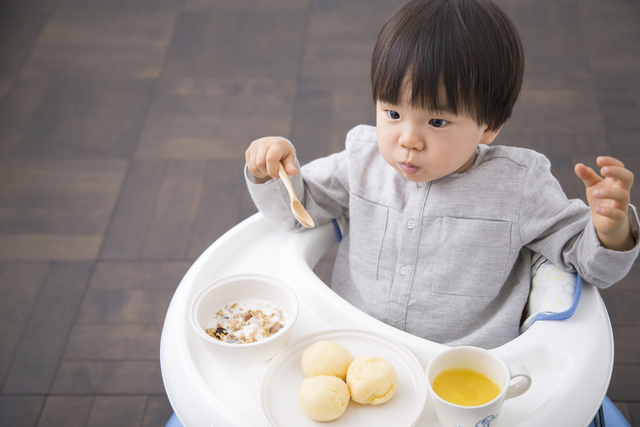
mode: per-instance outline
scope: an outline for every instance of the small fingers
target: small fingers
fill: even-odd
[[[245,158],[248,169],[253,175],[259,178],[264,177],[256,165],[256,152],[255,147],[251,147],[245,151]]]
[[[258,178],[265,178],[268,174],[266,169],[266,165],[264,159],[264,154],[266,149],[264,145],[262,140],[255,140],[250,146],[245,155],[248,168],[251,173]]]
[[[627,213],[621,209],[610,207],[600,206],[596,208],[596,212],[600,215],[608,218],[616,222],[620,222],[626,219]]]
[[[628,189],[630,189],[633,184],[634,178],[634,174],[623,166],[603,166],[601,170],[602,176],[606,178],[616,179],[621,187]]]
[[[245,154],[246,161],[250,172],[259,178],[265,178],[270,177],[278,179],[278,164],[282,159],[294,158],[294,154],[292,146],[286,141],[280,138],[274,137],[265,137],[252,142]],[[294,172],[296,167],[292,165]]]
[[[281,161],[283,165],[285,170],[289,176],[293,176],[297,175],[297,169],[295,166],[295,157],[293,153],[291,153],[283,159]]]
[[[610,166],[624,167],[624,166],[623,162],[613,157],[607,156],[600,156],[595,160],[599,167]]]
[[[277,147],[271,146],[267,151],[264,156],[265,162],[265,167],[267,171],[268,175],[277,180],[279,176],[278,171],[278,165],[282,157],[282,153],[280,151]]]
[[[603,188],[597,189],[593,191],[593,196],[598,199],[603,200],[612,200],[620,204],[623,208],[627,206],[629,202],[630,198],[630,194],[626,189],[613,187]]]
[[[581,163],[580,163],[575,166],[574,171],[578,177],[582,180],[586,187],[591,187],[599,183],[603,179],[599,176],[598,176],[592,168],[588,167]]]

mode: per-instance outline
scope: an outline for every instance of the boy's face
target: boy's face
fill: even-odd
[[[416,109],[410,106],[408,93],[404,93],[400,105],[392,105],[378,100],[376,104],[377,116],[377,131],[379,151],[386,162],[407,179],[413,182],[427,182],[441,178],[455,172],[460,173],[469,169],[475,161],[478,144],[490,144],[500,131],[493,131],[488,125],[479,125],[467,112],[456,115],[451,112],[437,113],[422,109]]]

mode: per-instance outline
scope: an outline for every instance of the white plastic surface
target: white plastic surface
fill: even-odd
[[[268,362],[248,367],[242,367],[221,363],[204,349],[191,329],[189,318],[189,307],[197,292],[205,285],[218,278],[241,273],[265,273],[280,278],[291,286],[297,294],[300,302],[300,313],[292,335],[292,341],[313,332],[337,329],[357,329],[387,336],[407,347],[425,368],[432,357],[447,347],[414,336],[382,323],[353,307],[328,288],[311,270],[324,253],[337,243],[332,224],[328,224],[300,233],[283,233],[271,228],[259,213],[233,228],[208,248],[191,267],[177,288],[166,315],[161,341],[160,354],[163,379],[172,407],[185,427],[214,426],[268,426],[260,409],[260,387]],[[499,419],[502,426],[537,427],[544,425],[588,426],[603,400],[610,381],[613,364],[613,337],[608,315],[597,290],[585,283],[581,300],[574,317],[561,322],[551,321],[536,322],[526,333],[507,344],[492,351],[508,364],[526,365],[532,376],[532,387],[525,395],[506,401]],[[428,398],[417,426],[440,427],[432,404]]]

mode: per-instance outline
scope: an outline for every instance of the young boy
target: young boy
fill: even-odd
[[[341,242],[334,269],[332,289],[359,309],[392,326],[427,339],[449,345],[477,345],[488,349],[515,339],[530,286],[531,254],[539,252],[560,268],[580,274],[583,279],[599,287],[608,287],[626,275],[638,253],[638,219],[634,208],[629,205],[633,174],[619,161],[606,156],[597,159],[603,179],[585,165],[577,164],[574,171],[585,183],[589,207],[578,200],[568,200],[550,170],[550,162],[542,155],[526,149],[490,145],[510,115],[520,90],[524,71],[523,47],[512,23],[498,7],[486,0],[412,0],[401,8],[381,30],[373,55],[371,77],[377,114],[376,127],[360,125],[348,132],[345,151],[313,161],[300,169],[291,142],[273,136],[254,141],[246,152],[248,187],[258,208],[271,223],[285,230],[302,229],[290,213],[287,191],[275,180],[279,161],[291,176],[296,193],[318,225],[339,217],[348,217],[348,231]]]

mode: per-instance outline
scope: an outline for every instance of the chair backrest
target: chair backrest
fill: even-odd
[[[569,273],[561,270],[540,254],[536,253],[532,256],[531,274],[532,280],[530,293],[526,309],[525,319],[521,327],[521,333],[525,332],[532,324],[539,320],[564,320],[570,318],[576,311],[582,291],[582,278],[575,273]]]

